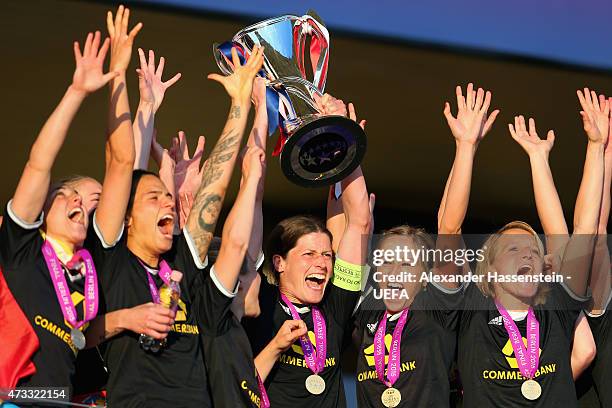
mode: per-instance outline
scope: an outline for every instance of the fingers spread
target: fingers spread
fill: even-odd
[[[79,60],[82,59],[82,55],[80,50],[80,46],[78,42],[79,41],[74,41],[73,45],[73,49],[76,63],[79,64]]]
[[[148,55],[148,64],[147,66],[150,73],[154,73],[155,71],[155,55],[153,50],[149,50]]]
[[[142,28],[143,27],[143,23],[140,22],[130,31],[129,36],[129,37],[133,40]]]
[[[107,54],[110,44],[110,38],[108,37],[106,37],[98,54],[98,59],[102,61],[106,58],[106,54]]]
[[[464,96],[463,97],[461,86],[457,86],[456,89],[456,97],[457,101],[458,109],[465,109],[466,107],[466,102]]]
[[[138,48],[138,53],[139,57],[140,65],[141,70],[146,70],[147,68],[147,62],[145,57],[144,52],[141,48]]]
[[[159,63],[157,68],[155,71],[155,75],[161,80],[163,73],[163,72],[165,65],[165,59],[164,57],[160,57]]]
[[[163,83],[166,88],[171,86],[177,82],[181,77],[181,73],[177,73],[176,75],[167,81]],[[161,74],[160,73],[159,78],[161,78]]]
[[[113,16],[111,11],[108,11],[107,14],[107,29],[109,34],[111,38],[113,38],[115,34],[113,19]]]

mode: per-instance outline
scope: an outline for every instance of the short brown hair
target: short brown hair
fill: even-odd
[[[279,274],[274,267],[273,258],[276,254],[284,258],[286,257],[288,252],[295,246],[300,237],[312,233],[325,233],[332,242],[332,235],[320,218],[308,215],[298,215],[283,220],[276,225],[269,235],[266,246],[265,255],[269,267],[264,269],[264,273],[269,283],[275,285],[279,285]]]
[[[403,236],[412,238],[417,248],[422,246],[425,250],[435,248],[434,239],[422,228],[414,227],[409,225],[403,224],[384,231],[383,230],[382,236],[378,242],[379,247],[384,240],[384,239],[390,236]],[[433,263],[428,257],[424,257],[427,259],[426,264],[422,264],[421,267],[428,272],[433,267]],[[423,263],[420,258],[418,262]]]
[[[484,253],[484,257],[483,261],[477,263],[476,270],[476,275],[483,277],[477,281],[477,286],[485,297],[495,298],[495,291],[493,283],[485,278],[498,253],[498,247],[499,239],[507,230],[517,229],[525,231],[532,236],[536,242],[540,254],[543,258],[545,254],[544,246],[536,231],[527,223],[520,221],[512,221],[501,228],[495,233],[489,236],[483,245]],[[540,283],[536,294],[534,298],[534,305],[544,304],[549,290],[548,285]]]

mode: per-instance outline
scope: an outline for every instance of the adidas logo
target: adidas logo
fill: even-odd
[[[499,316],[492,319],[487,323],[490,325],[499,325],[499,326],[503,325],[503,320],[502,316]]]
[[[373,334],[375,333],[377,328],[378,322],[374,323],[371,323],[366,325],[369,330],[371,334]]]

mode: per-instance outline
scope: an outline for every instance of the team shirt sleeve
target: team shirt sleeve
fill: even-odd
[[[225,333],[230,327],[230,322],[232,317],[231,306],[233,300],[237,294],[238,284],[231,291],[224,287],[217,277],[214,265],[209,270],[209,278],[202,280],[194,292],[194,308],[196,313],[204,335],[219,336]]]
[[[5,274],[10,273],[9,271],[14,269],[23,262],[31,259],[35,256],[33,243],[36,238],[40,236],[39,228],[43,225],[43,213],[40,214],[37,220],[33,223],[28,223],[20,219],[11,209],[12,199],[7,205],[3,224],[0,228],[0,256],[5,266]]]

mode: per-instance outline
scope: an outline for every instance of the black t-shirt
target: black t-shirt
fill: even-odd
[[[602,407],[612,407],[612,312],[609,300],[604,314],[597,316],[586,314],[594,337],[597,349],[597,353],[592,365],[592,376],[594,385]]]
[[[241,324],[231,310],[232,300],[237,293],[227,291],[217,279],[213,268],[210,268],[210,278],[204,280],[202,285],[194,289],[194,298],[193,309],[197,315],[202,331],[202,337],[206,366],[208,372],[213,405],[219,408],[260,407],[261,399],[251,347],[246,333]]]
[[[449,407],[450,390],[449,383],[449,370],[455,354],[459,309],[463,298],[461,289],[450,291],[431,283],[415,297],[410,309],[401,339],[400,352],[400,376],[392,386],[399,390],[402,398],[399,407]],[[378,379],[374,359],[374,337],[380,321],[386,311],[383,302],[369,297],[360,306],[355,316],[355,324],[359,334],[360,342],[357,360],[357,398],[359,407],[382,407],[381,395],[387,387]],[[402,312],[388,317],[385,338],[385,362],[388,358],[393,333]]]
[[[330,282],[322,301],[318,306],[325,319],[327,335],[327,348],[325,368],[319,374],[325,381],[325,391],[319,395],[312,395],[306,390],[305,383],[307,377],[313,374],[306,364],[299,340],[294,343],[288,350],[282,353],[266,380],[266,386],[270,402],[272,407],[311,408],[315,407],[327,408],[346,407],[346,399],[342,379],[340,360],[344,334],[350,320],[352,312],[359,297],[359,293],[339,288]],[[271,339],[286,320],[292,320],[289,310],[281,301],[276,290],[272,322],[273,329],[267,340]],[[304,305],[295,304],[308,329],[308,335],[315,349],[316,345],[313,329],[313,322],[310,308]],[[268,330],[264,322],[261,330]]]
[[[162,256],[169,264],[171,268],[183,272],[180,301],[174,324],[167,338],[168,346],[157,354],[145,351],[138,345],[139,334],[125,331],[112,338],[102,347],[109,375],[107,386],[109,407],[117,406],[126,407],[210,407],[211,404],[197,321],[192,309],[192,286],[195,280],[203,278],[197,255],[192,255],[185,233],[175,237],[172,249]],[[148,283],[147,272],[139,260],[128,248],[125,236],[114,246],[109,247],[96,237],[90,245],[103,287],[106,308],[109,312],[153,302]],[[158,288],[164,284],[157,274],[152,276]]]
[[[11,211],[9,202],[0,231],[0,249],[3,261],[3,272],[9,288],[17,302],[28,319],[38,338],[40,346],[33,356],[33,362],[36,367],[36,373],[20,381],[19,387],[68,387],[72,392],[72,383],[75,370],[75,361],[78,350],[73,345],[70,336],[71,327],[65,321],[48,268],[41,250],[44,241],[39,230],[42,223],[42,217],[34,224],[26,224]],[[66,279],[77,314],[77,319],[82,321],[84,312],[84,279],[79,275],[74,276],[65,271]],[[100,303],[99,315],[103,309]],[[87,329],[88,322],[82,328]]]
[[[570,295],[560,284],[552,284],[546,300],[546,304],[534,307],[534,312],[540,326],[540,348],[539,367],[534,379],[541,385],[542,395],[536,401],[529,401],[522,396],[520,388],[525,379],[521,376],[508,334],[503,324],[503,320],[492,299],[483,295],[475,284],[468,284],[465,295],[465,305],[460,320],[458,347],[458,365],[462,383],[464,387],[464,408],[499,407],[578,407],[571,367],[571,347],[575,322],[586,301]],[[525,342],[527,317],[515,322]]]

